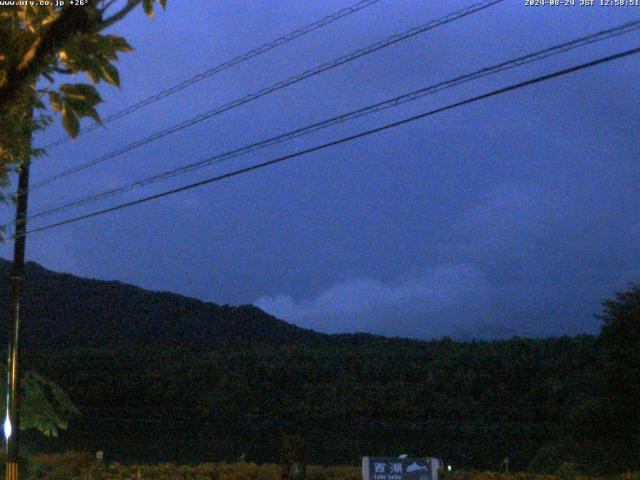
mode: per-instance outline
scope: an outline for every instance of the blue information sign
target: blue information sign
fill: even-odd
[[[436,458],[382,457],[363,457],[362,464],[363,476],[363,480],[437,480],[437,473],[440,461]]]

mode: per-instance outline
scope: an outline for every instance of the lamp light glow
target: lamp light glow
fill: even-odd
[[[7,416],[3,426],[5,438],[7,439],[11,436],[12,432],[12,427],[11,422],[8,415]]]

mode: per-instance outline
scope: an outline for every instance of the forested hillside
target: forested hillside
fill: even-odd
[[[540,339],[516,339],[492,342],[417,341],[362,335],[323,335],[300,329],[272,317],[254,307],[222,307],[171,294],[155,293],[113,282],[101,282],[53,273],[30,263],[23,328],[25,364],[64,387],[82,413],[55,442],[27,435],[29,448],[104,450],[109,459],[124,461],[148,461],[198,462],[235,459],[243,454],[257,462],[278,461],[282,435],[294,433],[306,440],[310,462],[357,464],[361,455],[393,455],[401,453],[436,456],[466,468],[499,468],[503,458],[510,457],[512,468],[546,468],[562,460],[567,437],[572,430],[576,410],[594,395],[601,361],[596,337]],[[7,286],[3,283],[0,288],[6,299]]]
[[[350,336],[315,345],[287,342],[280,344],[229,343],[206,352],[183,349],[64,352],[30,355],[29,364],[65,387],[84,413],[60,439],[63,446],[76,449],[103,449],[119,460],[143,460],[200,461],[237,458],[244,453],[254,461],[277,461],[282,433],[296,433],[307,439],[310,459],[323,463],[355,463],[362,454],[398,454],[404,452],[440,456],[457,465],[479,468],[497,468],[504,457],[510,457],[514,467],[524,468],[551,443],[560,438],[567,419],[591,380],[590,367],[593,363],[593,339],[516,340],[491,343],[417,342]]]
[[[228,340],[283,341],[313,338],[319,334],[293,326],[249,305],[236,307],[222,306],[166,292],[152,292],[126,284],[87,279],[50,271],[30,261],[26,266],[25,300],[23,310],[25,328],[21,333],[25,345],[36,349],[101,348],[114,348],[146,345],[181,346],[192,344],[203,348]],[[8,299],[10,262],[0,259],[0,297]],[[8,307],[2,311],[2,335],[6,335]]]

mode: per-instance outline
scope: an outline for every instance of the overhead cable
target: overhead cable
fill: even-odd
[[[188,78],[172,86],[158,92],[127,107],[103,118],[100,123],[94,123],[81,130],[78,135],[82,135],[133,113],[149,105],[174,94],[194,84],[244,62],[268,52],[343,18],[349,16],[374,4],[381,0],[362,0],[354,4],[324,17],[278,38],[212,67],[198,74]],[[45,151],[70,141],[69,136],[64,136],[44,146]]]
[[[30,230],[25,235],[44,231],[61,226],[92,218],[182,192],[278,164],[296,158],[375,134],[428,117],[466,105],[529,86],[583,70],[602,64],[640,53],[640,47],[608,56],[557,71],[495,90],[397,121],[336,140],[273,159],[202,180],[183,186],[100,210],[67,219]]]
[[[505,0],[486,0],[410,29],[402,33],[391,36],[384,40],[375,43],[308,70],[255,92],[174,125],[81,164],[45,178],[35,183],[30,187],[29,191],[36,189],[114,158],[169,135],[180,131],[248,103],[340,66],[430,30],[457,20],[495,5]]]
[[[520,66],[535,62],[600,41],[640,29],[640,19],[588,35],[557,45],[484,68],[380,102],[300,128],[239,148],[219,154],[141,179],[125,185],[109,189],[35,213],[26,218],[30,220],[62,212],[140,188],[184,174],[220,163],[275,145],[342,123],[387,109],[392,108],[459,85]]]

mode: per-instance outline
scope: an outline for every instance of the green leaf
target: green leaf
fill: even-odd
[[[101,102],[102,100],[96,89],[92,85],[80,83],[76,84],[62,84],[59,90],[67,97],[88,102],[89,104],[94,105]]]
[[[88,117],[92,118],[96,123],[101,123],[101,120],[97,111],[94,106],[84,101],[79,100],[67,99],[65,97],[65,107],[74,112],[77,118]]]
[[[101,71],[99,67],[93,65],[88,68],[86,72],[85,72],[91,81],[95,84],[96,84],[100,81],[101,75]]]
[[[80,128],[78,119],[74,111],[70,108],[64,107],[62,114],[62,123],[69,136],[73,139],[77,137]]]
[[[115,50],[128,53],[134,50],[132,46],[122,37],[111,35],[108,36],[112,46]]]
[[[119,74],[116,68],[111,64],[103,64],[101,67],[101,72],[104,79],[109,83],[118,87],[120,86],[120,81]]]
[[[33,103],[32,104],[34,108],[38,110],[42,110],[47,109],[41,99],[36,97],[33,101]]]
[[[62,97],[56,92],[51,91],[50,93],[49,91],[49,100],[52,107],[54,111],[58,112],[62,111],[63,107]]]
[[[148,16],[153,17],[154,15],[154,10],[153,8],[154,0],[143,0],[142,2],[144,11]]]
[[[64,65],[70,68],[76,68],[80,58],[81,58],[87,55],[83,53],[83,50],[79,44],[79,37],[75,37],[68,41],[65,45],[63,50],[58,53],[60,59]]]
[[[92,108],[88,109],[85,115],[93,119],[96,123],[101,124],[102,124],[101,118],[100,117],[97,111],[93,106]]]

